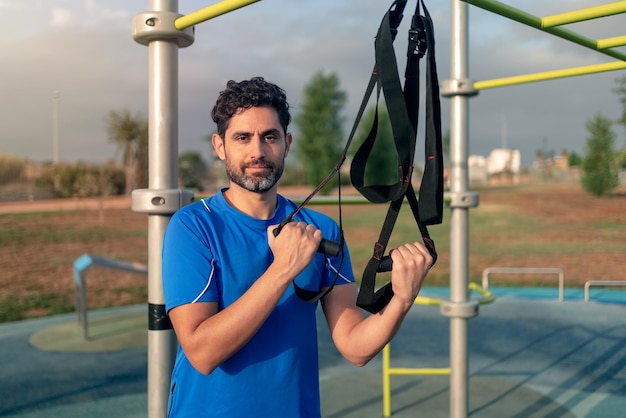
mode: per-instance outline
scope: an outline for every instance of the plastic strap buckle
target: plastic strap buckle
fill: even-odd
[[[416,55],[421,58],[425,55],[428,48],[427,43],[427,39],[426,32],[423,21],[421,16],[415,15],[417,16],[413,16],[412,23],[411,27],[408,32],[408,40],[409,42],[407,52],[407,56]]]

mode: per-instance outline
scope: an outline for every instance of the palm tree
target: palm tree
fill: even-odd
[[[130,111],[126,109],[121,112],[110,111],[107,120],[107,129],[109,140],[117,145],[118,149],[122,151],[126,177],[125,188],[125,194],[129,196],[134,186],[135,174],[135,163],[139,146],[140,139],[145,132],[146,120],[139,114],[132,115]]]

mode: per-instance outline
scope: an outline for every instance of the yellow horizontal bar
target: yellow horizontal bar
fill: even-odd
[[[442,304],[441,303],[441,299],[437,298],[433,298],[424,296],[417,296],[415,300],[414,299],[414,304],[425,305],[430,305],[434,306]]]
[[[495,296],[490,291],[483,288],[477,284],[472,282],[468,283],[468,288],[470,292],[475,291],[483,296],[482,298],[478,300],[480,304],[486,304],[491,303],[495,301]]]
[[[598,49],[604,49],[622,46],[626,45],[626,36],[617,36],[619,37],[606,38],[597,40],[597,43]]]
[[[450,368],[391,368],[387,371],[389,375],[450,375]]]
[[[544,28],[553,27],[603,17],[609,16],[626,12],[626,0],[614,3],[587,8],[565,13],[548,16],[541,18],[541,27]]]
[[[200,10],[181,17],[175,20],[175,27],[180,30],[185,29],[194,25],[238,9],[260,1],[261,0],[224,0],[220,2]]]
[[[478,285],[474,283],[469,283],[468,286],[469,291],[475,291],[481,294],[484,297],[478,300],[480,304],[485,304],[493,302],[495,300],[495,296],[490,292],[482,288]],[[437,306],[441,304],[441,298],[433,298],[425,296],[417,296],[415,300],[414,299],[414,304],[421,305]]]
[[[626,62],[620,61],[615,62],[578,67],[567,69],[544,72],[517,76],[475,82],[473,86],[475,90],[482,90],[492,88],[514,85],[547,80],[570,77],[589,74],[626,69]]]

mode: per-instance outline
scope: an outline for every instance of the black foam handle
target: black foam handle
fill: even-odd
[[[322,238],[317,251],[324,254],[332,256],[337,256],[341,249],[341,244],[338,242]],[[277,226],[273,231],[274,236],[277,236],[280,232],[281,228]]]
[[[341,244],[338,242],[322,238],[317,251],[327,255],[333,256],[337,256],[341,249]]]
[[[383,256],[381,260],[378,267],[377,272],[387,272],[392,270],[392,260],[390,256]]]

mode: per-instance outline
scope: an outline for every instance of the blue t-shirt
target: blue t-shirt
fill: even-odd
[[[232,417],[320,417],[320,406],[316,320],[316,303],[307,303],[294,294],[293,285],[289,287],[269,317],[249,342],[207,376],[200,373],[189,363],[183,350],[179,347],[172,376],[168,417]],[[240,297],[265,271],[274,258],[267,242],[267,227],[281,223],[297,206],[280,195],[275,215],[266,221],[253,218],[231,207],[220,193],[184,207],[175,213],[168,226],[163,240],[163,284],[167,311],[179,305],[200,302],[217,302],[220,309],[224,309]],[[295,280],[297,285],[308,290],[317,291],[332,284],[340,268],[337,285],[354,282],[349,255],[345,246],[343,264],[338,257],[331,257],[318,253],[310,264]],[[322,231],[324,238],[340,241],[339,227],[330,217],[305,208],[296,216],[296,220],[312,224]]]

